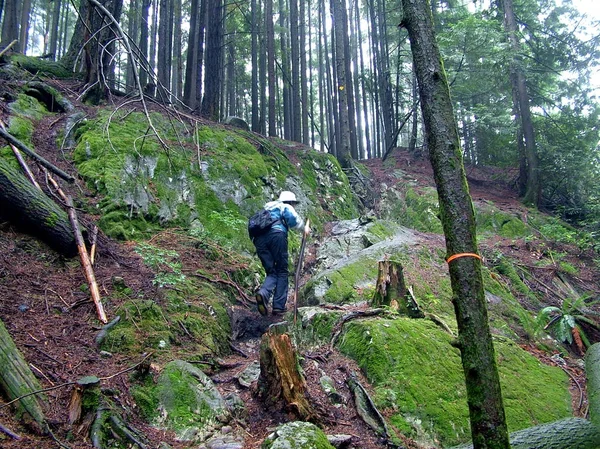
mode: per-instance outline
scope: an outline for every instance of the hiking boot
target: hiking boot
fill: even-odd
[[[275,316],[280,316],[285,314],[286,312],[286,310],[284,309],[273,309],[272,311],[272,315]]]
[[[261,293],[257,292],[255,297],[258,310],[261,315],[266,316],[268,312],[267,311],[267,305],[265,299]]]

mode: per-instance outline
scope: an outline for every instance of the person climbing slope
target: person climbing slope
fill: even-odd
[[[278,199],[265,204],[264,209],[270,212],[273,223],[268,231],[252,239],[262,265],[266,273],[266,278],[256,294],[256,301],[259,313],[267,316],[267,307],[271,296],[273,297],[272,306],[272,315],[282,315],[286,310],[288,291],[288,230],[304,231],[307,235],[311,232],[309,227],[294,209],[293,205],[298,204],[295,193],[288,191],[282,191]]]

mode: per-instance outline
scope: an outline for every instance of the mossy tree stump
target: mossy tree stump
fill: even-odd
[[[309,402],[306,395],[306,383],[298,368],[296,353],[288,334],[280,332],[277,328],[272,327],[262,336],[260,348],[260,375],[258,381],[258,394],[268,405],[274,405],[283,400],[286,407],[296,413],[301,420],[314,421],[318,420],[317,414]]]
[[[407,288],[403,272],[403,267],[400,262],[388,260],[378,261],[378,272],[376,288],[371,304],[374,307],[385,305],[390,307],[402,314],[414,318],[423,318],[424,314],[421,310],[409,289]]]

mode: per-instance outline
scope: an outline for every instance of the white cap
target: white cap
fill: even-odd
[[[298,202],[294,193],[290,191],[282,191],[279,198],[279,201],[283,202],[296,203]]]

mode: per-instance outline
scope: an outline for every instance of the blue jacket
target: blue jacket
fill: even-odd
[[[304,221],[290,204],[284,203],[277,200],[266,203],[264,207],[266,210],[270,211],[272,218],[279,220],[274,224],[273,224],[271,229],[282,231],[287,233],[288,229],[295,229],[299,231],[302,231],[304,227]]]

